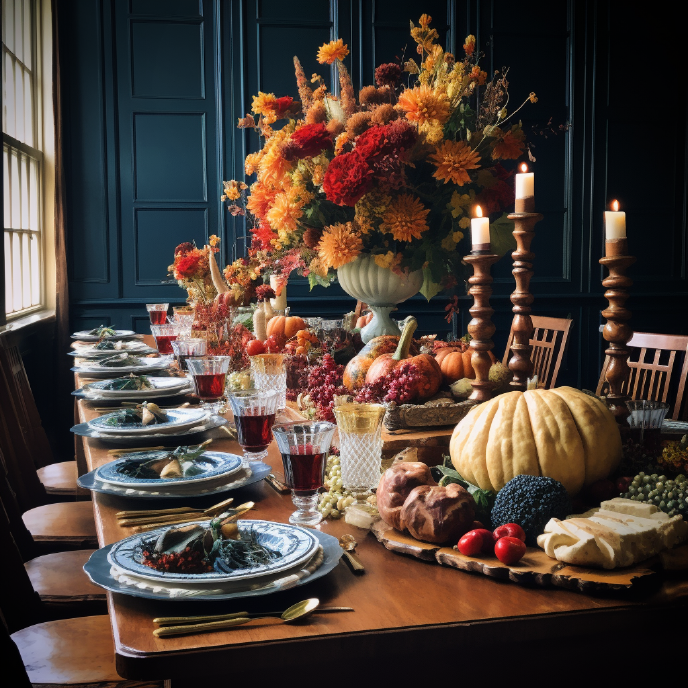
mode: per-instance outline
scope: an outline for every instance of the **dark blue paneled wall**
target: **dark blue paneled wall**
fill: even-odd
[[[352,50],[346,61],[357,87],[372,82],[374,65],[412,54],[408,20],[429,12],[445,46],[459,53],[466,34],[475,33],[490,70],[510,65],[511,106],[534,90],[540,101],[522,112],[534,145],[538,209],[544,216],[532,247],[537,255],[533,285],[535,314],[574,318],[575,324],[562,382],[593,387],[601,369],[600,309],[604,307],[599,260],[603,250],[602,212],[610,199],[619,197],[627,211],[629,243],[639,262],[630,270],[636,283],[629,304],[636,330],[688,334],[688,287],[686,281],[686,73],[678,70],[679,26],[666,23],[658,13],[611,12],[612,2],[531,0],[527,2],[436,0],[300,0],[59,0],[65,112],[70,278],[73,323],[76,328],[106,322],[147,332],[146,301],[184,302],[185,293],[165,281],[174,246],[190,239],[202,244],[211,233],[221,235],[225,262],[244,251],[244,220],[228,216],[219,203],[222,179],[242,178],[244,156],[258,146],[253,134],[234,128],[258,90],[297,96],[291,57],[298,53],[307,74],[318,71],[331,84],[332,73],[314,59],[319,45],[340,35]],[[354,305],[339,287],[308,289],[305,280],[293,279],[289,286],[289,303],[301,314],[337,315]],[[510,260],[504,259],[494,268],[495,345],[502,351],[511,322],[509,295],[513,288]],[[422,331],[445,333],[449,327],[443,319],[446,298],[438,297],[428,304],[419,296],[403,305],[400,314],[415,312]],[[460,329],[466,331],[469,301],[463,295]],[[642,56],[647,36],[653,36],[652,57]],[[552,136],[551,127],[570,122],[570,129]]]

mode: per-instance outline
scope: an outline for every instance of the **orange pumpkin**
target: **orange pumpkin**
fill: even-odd
[[[415,391],[417,400],[423,401],[435,395],[441,386],[442,380],[442,373],[440,367],[433,356],[429,354],[422,354],[414,356],[410,356],[410,348],[413,334],[417,326],[417,321],[411,317],[406,322],[396,350],[393,354],[384,354],[375,359],[370,366],[365,379],[365,383],[373,383],[386,376],[404,361],[410,361],[419,368],[421,375]]]
[[[371,322],[373,318],[373,313],[371,313],[361,316],[357,319],[355,327],[361,329]]]
[[[448,346],[440,348],[436,351],[435,356],[437,363],[441,366],[443,359],[447,356],[452,353],[462,353],[464,349],[460,347],[456,346]]]
[[[273,316],[267,324],[267,336],[276,335],[281,335],[290,340],[299,330],[306,329],[306,324],[303,319],[297,316]]]
[[[475,379],[476,375],[471,362],[473,351],[470,347],[462,354],[463,370],[463,378]],[[492,351],[487,351],[490,359],[490,364],[492,365],[498,362]]]
[[[439,355],[436,357],[443,375],[443,381],[448,384],[450,384],[464,377],[463,354],[461,351],[455,350],[456,351],[451,351],[440,359]]]
[[[343,385],[349,390],[353,392],[359,389],[364,385],[367,373],[373,361],[383,354],[392,353],[396,350],[399,342],[399,337],[394,335],[384,335],[371,339],[354,358],[350,360],[345,369],[343,376]],[[411,350],[412,353],[418,353],[417,347],[412,343]]]

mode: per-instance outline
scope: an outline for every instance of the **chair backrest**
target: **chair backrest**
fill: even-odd
[[[530,344],[532,348],[531,357],[534,367],[534,375],[538,375],[538,388],[549,389],[555,387],[558,375],[568,341],[569,334],[573,323],[573,319],[538,316],[531,316],[534,329]],[[509,335],[502,364],[507,365],[512,353],[511,348],[513,340],[513,328]]]
[[[667,402],[674,407],[670,409],[670,417],[674,420],[679,420],[688,376],[688,336],[635,332],[628,344],[631,349],[628,363],[630,370],[628,383],[623,385],[622,392],[634,399],[645,399]],[[596,392],[599,396],[607,392],[606,372],[611,358],[606,355]],[[688,403],[683,411],[683,420],[688,420]],[[683,359],[679,374],[674,374],[675,369],[679,370],[678,364],[683,355]]]
[[[10,483],[7,465],[2,452],[0,449],[0,503],[4,508],[9,524],[10,531],[19,550],[25,562],[37,555],[37,548],[33,539],[22,518],[22,511],[17,500],[17,496]]]

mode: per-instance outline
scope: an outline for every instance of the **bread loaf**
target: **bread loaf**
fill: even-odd
[[[429,468],[426,464],[418,462],[399,462],[391,466],[381,477],[376,494],[377,506],[381,517],[387,524],[400,531],[404,530],[405,526],[401,518],[401,511],[405,501],[411,491],[421,485],[429,486],[436,485]]]

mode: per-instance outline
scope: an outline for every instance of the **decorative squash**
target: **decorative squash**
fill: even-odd
[[[456,426],[450,442],[450,455],[456,470],[467,480],[484,489],[499,490],[516,475],[523,474],[549,477],[561,482],[571,495],[575,495],[584,487],[609,476],[620,462],[622,447],[619,429],[613,415],[601,401],[570,386],[548,390],[515,391],[503,394],[477,406]]]
[[[375,359],[367,372],[365,380],[366,383],[373,383],[386,376],[404,361],[410,361],[420,369],[421,377],[416,390],[418,400],[422,401],[430,398],[439,390],[442,380],[442,374],[439,366],[433,356],[429,354],[422,354],[410,357],[410,349],[413,334],[417,326],[416,318],[410,317],[406,322],[396,350],[393,354],[384,354]]]
[[[392,353],[396,350],[400,337],[393,335],[383,335],[372,339],[361,349],[357,355],[348,362],[344,371],[343,378],[343,385],[352,392],[362,388],[365,383],[366,374],[374,360],[383,354]],[[417,354],[418,350],[415,344],[411,344],[411,353]]]
[[[440,348],[436,351],[435,356],[437,363],[441,366],[443,359],[447,356],[452,353],[461,353],[466,349],[461,347],[455,346],[448,346]]]
[[[355,328],[361,329],[367,325],[373,318],[374,313],[370,313],[365,315],[358,318],[355,325]]]
[[[469,348],[462,353],[463,371],[463,377],[470,379],[475,379],[476,375],[471,361],[473,350]],[[499,361],[491,351],[487,351],[492,366]]]
[[[267,336],[276,335],[282,335],[287,339],[291,339],[299,331],[307,328],[305,321],[301,318],[297,316],[275,316],[269,320],[267,327]]]
[[[446,384],[450,384],[464,377],[463,360],[463,353],[457,350],[450,352],[439,360],[440,356],[436,356],[436,360],[439,364],[443,375],[443,380]]]

